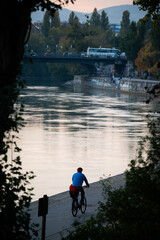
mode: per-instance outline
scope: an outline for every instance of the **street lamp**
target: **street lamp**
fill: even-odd
[[[56,43],[56,56],[57,54],[57,49],[58,45]]]

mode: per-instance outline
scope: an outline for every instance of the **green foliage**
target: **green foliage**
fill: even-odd
[[[130,25],[130,12],[126,10],[126,11],[123,12],[121,24],[121,31],[120,29],[121,35],[126,35],[129,29]]]
[[[151,0],[134,0],[133,3],[133,4],[138,5],[141,10],[147,11],[147,13],[143,20],[146,21],[148,21],[152,16],[153,21],[155,26],[158,26],[158,23],[160,19],[160,14],[159,10],[160,10],[159,4],[159,0],[149,1]]]
[[[0,179],[1,179],[0,184],[0,201],[1,203],[0,207],[1,211],[0,216],[0,226],[1,224],[0,233],[1,239],[5,240],[10,239],[29,240],[37,236],[37,232],[35,227],[39,225],[34,224],[30,224],[30,215],[28,210],[33,194],[30,192],[34,189],[27,187],[32,179],[34,178],[33,172],[22,173],[22,165],[19,155],[15,159],[11,159],[11,163],[9,164],[9,160],[6,154],[4,157],[0,161],[1,172]],[[12,141],[8,142],[14,145],[14,151],[15,153],[20,151],[16,145],[16,143]]]
[[[72,26],[75,18],[76,17],[74,12],[72,11],[69,16],[69,17],[68,21],[71,26]]]
[[[69,20],[70,24],[68,28],[68,30],[66,36],[66,37],[69,41],[70,47],[72,44],[72,48],[75,49],[76,52],[79,52],[81,50],[79,46],[81,45],[81,40],[82,42],[83,38],[82,30],[78,17],[73,15],[72,14],[71,12]]]
[[[154,48],[155,49],[159,51],[160,51],[160,39],[159,41],[160,37],[160,20],[157,20],[157,27],[156,28],[152,25],[151,31],[150,35],[151,33],[151,41]]]
[[[150,42],[147,44],[142,48],[140,50],[138,53],[138,57],[135,60],[136,68],[137,66],[137,71],[140,72],[146,71],[152,73],[152,75],[158,78],[158,73],[160,76],[160,72],[158,67],[158,63],[160,55],[160,51],[155,50],[151,42]]]
[[[107,15],[105,11],[103,10],[101,14],[100,19],[101,25],[104,31],[108,30],[109,28],[109,20]]]
[[[109,22],[107,14],[103,10],[100,16],[98,12],[95,7],[90,19],[86,15],[86,22],[82,24],[80,23],[78,18],[73,11],[71,13],[67,23],[60,23],[58,10],[56,13],[57,14],[54,19],[52,16],[48,16],[51,22],[47,37],[36,34],[32,36],[29,44],[30,48],[37,49],[40,42],[39,47],[40,52],[48,51],[48,52],[61,54],[64,52],[70,53],[70,51],[79,53],[82,52],[86,52],[88,47],[114,47],[119,48],[121,52],[125,52],[127,59],[135,65],[135,61],[138,57],[138,53],[142,47],[147,43],[145,42],[151,41],[154,49],[158,50],[156,55],[153,60],[153,65],[149,68],[154,72],[154,76],[158,77],[159,73],[157,69],[157,63],[159,44],[159,33],[158,29],[153,28],[152,24],[151,19],[147,22],[139,21],[138,23],[134,22],[135,21],[130,22],[130,13],[124,10],[121,23],[121,29],[119,34],[114,36],[114,32],[109,26]],[[41,27],[44,28],[44,21]],[[135,67],[136,69],[137,63]]]
[[[95,8],[91,16],[90,21],[91,27],[94,27],[92,28],[97,27],[101,25],[100,17],[100,14],[98,13],[96,8]]]
[[[130,21],[128,17],[129,17],[128,11],[125,11],[123,15],[122,21],[121,23],[122,27],[120,32],[117,38],[118,38],[118,41],[119,47],[121,50],[121,51],[126,53],[127,59],[133,62],[133,64],[137,56],[140,49],[144,44],[144,41],[146,29],[146,24],[142,22],[143,23],[139,22],[137,23],[133,21],[129,24]],[[128,20],[125,21],[126,17]]]
[[[29,45],[28,49],[26,49],[26,54],[29,48],[29,50],[33,50],[34,48],[34,52],[38,53],[45,52],[46,45],[44,36],[40,35],[36,33],[32,33],[30,38]]]
[[[56,64],[49,64],[48,62],[47,66],[48,64],[48,70],[51,75],[52,76],[57,79],[61,82],[61,84],[64,82],[69,81],[73,79],[74,75],[78,74],[82,75],[81,74],[87,73],[84,71],[86,71],[85,67],[84,67],[79,64],[69,64],[71,65],[65,64],[60,64],[62,65]]]
[[[68,23],[61,23],[59,17],[58,10],[55,14],[54,18],[46,12],[44,18],[42,25],[42,35],[38,33],[32,34],[29,44],[30,49],[33,49],[33,51],[40,50],[40,52],[46,51],[52,52],[53,53],[58,52],[56,53],[68,52],[70,51],[70,47],[72,44],[72,51],[77,52],[86,52],[88,46],[99,47],[100,45],[106,47],[113,47],[113,32],[109,26],[109,22],[107,14],[103,10],[100,16],[95,8],[93,12],[90,21],[88,16],[85,23],[81,24],[78,18],[73,11],[69,16]],[[37,45],[40,41],[39,48],[38,50]],[[55,48],[57,44],[57,49]]]
[[[50,12],[48,11],[46,11],[44,15],[43,21],[42,28],[41,30],[43,35],[46,37],[48,37],[51,25],[50,20]]]
[[[70,72],[68,64],[47,64],[48,66],[49,71],[51,75],[55,78],[59,80],[63,83],[63,81],[65,82],[70,80],[73,79],[74,74],[73,76],[71,72]]]
[[[0,227],[0,235],[2,240],[17,239],[21,240],[34,239],[37,235],[36,224],[30,224],[30,215],[28,210],[32,197],[32,188],[28,186],[30,182],[34,177],[33,172],[29,172],[23,173],[22,168],[22,163],[19,155],[21,150],[16,143],[16,135],[13,133],[18,133],[20,129],[23,125],[23,120],[22,116],[23,110],[23,105],[18,104],[17,99],[20,90],[23,85],[20,81],[17,80],[16,84],[16,88],[11,96],[14,101],[14,104],[9,116],[8,122],[8,131],[5,132],[5,137],[3,141],[3,153],[0,158]],[[8,157],[11,156],[11,159]],[[12,130],[12,134],[10,133]]]
[[[54,17],[51,17],[51,29],[52,27],[59,28],[61,24],[60,21],[59,11],[57,10],[54,15]]]

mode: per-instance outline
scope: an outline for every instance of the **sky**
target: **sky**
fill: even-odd
[[[69,4],[64,7],[73,11],[77,11],[87,13],[93,12],[94,8],[98,8],[96,9],[98,10],[109,7],[123,5],[129,4],[133,4],[133,0],[76,0],[74,4],[69,3]]]

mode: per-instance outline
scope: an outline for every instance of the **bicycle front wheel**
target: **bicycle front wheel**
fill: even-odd
[[[84,214],[86,210],[87,206],[87,201],[85,197],[84,196],[83,203],[82,205],[81,203],[81,212]]]
[[[77,214],[78,210],[77,201],[74,199],[73,198],[72,205],[72,215],[75,217]]]

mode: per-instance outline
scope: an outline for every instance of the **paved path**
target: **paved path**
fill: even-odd
[[[86,189],[85,190],[86,197],[87,199],[87,209],[85,214],[83,214],[79,211],[76,217],[73,217],[71,213],[71,199],[68,191],[49,197],[49,200],[48,213],[46,217],[46,230],[45,239],[48,240],[60,240],[62,236],[65,236],[68,232],[68,230],[70,230],[74,229],[73,225],[75,221],[80,223],[84,223],[87,219],[96,214],[98,206],[98,201],[103,201],[102,190],[102,184],[99,182],[94,183],[90,184],[90,188]],[[42,217],[38,217],[38,201],[34,201],[36,202],[31,203],[31,217],[34,223],[40,223],[39,236],[36,240],[41,240],[41,235]],[[118,187],[125,184],[124,183],[125,181],[124,174],[120,174],[111,178],[111,182],[112,182],[114,187]]]

